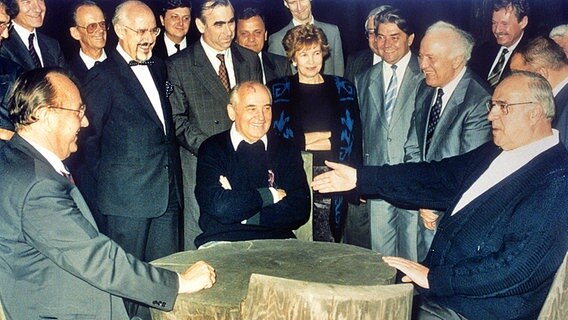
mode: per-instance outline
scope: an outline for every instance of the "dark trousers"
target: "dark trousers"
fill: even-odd
[[[175,253],[179,251],[178,222],[180,211],[179,205],[177,201],[170,201],[167,211],[163,215],[153,218],[139,218],[107,215],[107,228],[108,236],[121,246],[126,252],[131,254],[142,261],[149,262],[162,257]],[[129,315],[132,319],[151,320],[150,312],[147,306],[141,305],[133,301],[125,299],[125,306]]]
[[[451,309],[441,306],[419,295],[414,296],[413,310],[413,314],[412,319],[415,320],[467,320],[465,317]]]

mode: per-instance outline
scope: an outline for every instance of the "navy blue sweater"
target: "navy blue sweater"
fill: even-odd
[[[198,152],[196,196],[200,209],[199,225],[204,232],[195,239],[196,247],[210,241],[238,241],[256,239],[271,239],[294,238],[292,231],[307,222],[310,208],[310,195],[300,151],[291,142],[275,136],[268,136],[267,166],[273,172],[275,187],[286,191],[286,197],[274,205],[267,184],[252,186],[257,180],[246,176],[247,166],[242,165],[238,152],[232,147],[229,130],[209,138],[203,143]],[[228,179],[232,189],[227,191],[221,186],[219,179],[221,175]],[[245,224],[241,224],[242,220],[250,220]]]
[[[568,249],[568,155],[564,147],[559,144],[537,156],[517,171],[478,197],[454,215],[445,215],[440,224],[424,264],[430,268],[428,276],[430,289],[423,292],[428,298],[441,305],[452,309],[470,319],[533,319],[537,317],[550,288],[555,273]],[[501,151],[491,142],[463,155],[446,159],[439,162],[408,164],[380,167],[366,167],[358,171],[358,186],[361,192],[367,194],[378,194],[389,201],[417,208],[424,207],[452,211],[462,195],[479,177]]]

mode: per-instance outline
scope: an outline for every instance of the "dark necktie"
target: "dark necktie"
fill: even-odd
[[[71,184],[75,185],[75,182],[72,175],[71,174],[68,168],[65,165],[65,170],[68,172],[61,171],[61,173]]]
[[[230,91],[230,87],[228,73],[225,62],[224,55],[222,54],[217,54],[216,56],[220,61],[221,62],[218,75],[223,86],[228,93]]]
[[[128,62],[129,66],[147,65],[152,65],[154,64],[154,60],[151,60],[141,61],[132,60]]]
[[[488,77],[488,80],[491,86],[491,87],[495,87],[498,84],[502,74],[502,70],[505,64],[505,62],[506,54],[509,52],[508,49],[504,48],[499,58],[497,63],[490,73]]]
[[[35,49],[34,44],[34,40],[35,34],[33,33],[32,32],[29,36],[28,40],[29,44],[28,49],[29,53],[36,68],[42,68],[42,65],[38,55]]]
[[[428,152],[429,146],[434,132],[439,121],[441,112],[442,104],[442,97],[444,94],[443,90],[439,87],[437,94],[436,101],[432,106],[430,111],[427,129],[426,141],[425,150],[425,154]]]
[[[396,73],[397,65],[392,65],[391,67],[393,72],[391,77],[389,83],[385,96],[385,112],[387,123],[389,123],[392,117],[392,113],[395,105],[397,95],[397,91],[398,81]]]
[[[94,65],[96,66],[97,65],[101,63],[101,61],[95,61]]]
[[[180,44],[176,43],[175,45],[174,43],[174,47],[176,48],[176,53],[180,51]]]

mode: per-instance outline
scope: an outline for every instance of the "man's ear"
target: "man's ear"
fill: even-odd
[[[236,118],[236,113],[234,109],[234,107],[230,102],[227,106],[227,112],[230,119],[230,120],[234,122]]]
[[[203,34],[205,30],[205,25],[204,21],[203,21],[198,17],[195,19],[196,25],[200,33]]]
[[[165,26],[164,19],[163,15],[161,15],[159,16],[160,20],[162,26]]]
[[[114,26],[114,30],[116,34],[119,39],[123,39],[124,38],[125,28],[122,26],[118,24],[115,24]]]
[[[69,30],[70,34],[72,38],[78,41],[80,40],[80,36],[79,31],[77,26],[73,26],[75,27],[70,27]]]

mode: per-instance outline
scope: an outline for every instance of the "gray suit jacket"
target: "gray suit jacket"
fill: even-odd
[[[408,140],[405,146],[405,162],[435,161],[465,153],[476,148],[491,139],[491,126],[487,118],[488,111],[485,104],[491,96],[485,81],[481,79],[468,68],[447,103],[434,132],[428,152],[425,154],[425,147],[426,133],[429,114],[436,89],[428,86],[423,80],[418,89],[416,100],[416,107]]]
[[[335,25],[314,20],[314,25],[322,29],[327,38],[330,49],[329,55],[326,59],[322,73],[340,76],[343,76],[344,72],[344,60],[342,48],[342,44],[338,27]],[[284,56],[286,56],[282,42],[283,39],[288,31],[294,27],[292,20],[288,25],[283,28],[269,37],[268,44],[268,52]]]
[[[25,72],[36,68],[28,51],[28,47],[18,35],[16,31],[12,27],[9,38],[3,41],[0,50],[0,56],[18,63]],[[67,68],[67,66],[58,41],[41,33],[36,31],[38,41],[44,67],[56,67]]]
[[[90,211],[78,189],[65,178],[56,172],[46,159],[17,133],[0,152],[0,181],[9,186],[0,193],[0,280],[0,289],[3,307],[8,319],[128,319],[121,297],[138,301],[163,310],[172,310],[177,294],[177,276],[174,272],[153,267],[134,258],[107,237],[99,232]]]
[[[357,89],[361,115],[361,120],[363,131],[363,165],[372,165],[395,164],[403,162],[404,158],[404,145],[407,138],[413,112],[414,112],[416,92],[418,85],[423,77],[419,67],[417,57],[412,55],[402,80],[390,123],[387,124],[384,107],[384,96],[385,86],[383,78],[383,61],[377,64],[367,71],[355,77],[355,85]]]

